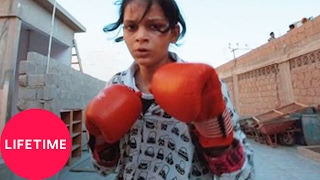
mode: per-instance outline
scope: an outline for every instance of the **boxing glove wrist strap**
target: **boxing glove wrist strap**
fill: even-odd
[[[120,157],[120,153],[119,152],[115,150],[115,148],[110,147],[100,152],[94,151],[93,156],[96,161],[99,165],[101,165],[105,167],[111,167],[115,165]]]
[[[100,147],[95,147],[93,153],[93,157],[99,165],[101,165],[105,167],[111,167],[115,165],[116,165],[117,161],[119,160],[120,156],[119,144],[118,143],[112,144],[107,144],[107,143],[103,145],[100,145]]]
[[[228,146],[232,143],[233,139],[233,127],[231,118],[229,113],[227,109],[225,109],[222,114],[215,118],[210,119],[205,121],[198,121],[194,122],[194,125],[198,133],[199,139],[200,144],[205,148],[209,147],[224,146]]]
[[[88,144],[92,153],[93,157],[97,163],[98,164],[105,167],[110,167],[114,166],[117,162],[120,156],[119,141],[115,143],[111,144],[106,142],[102,134],[95,136],[89,133],[89,139]]]
[[[245,156],[243,148],[240,144],[238,140],[234,139],[230,147],[230,150],[229,148],[221,155],[217,157],[215,153],[214,156],[216,157],[212,157],[213,154],[207,149],[204,150],[204,156],[208,163],[210,168],[215,175],[220,176],[225,173],[231,173],[241,169],[245,161]]]
[[[223,146],[217,147],[207,148],[203,148],[204,153],[211,157],[218,157],[224,154],[229,152],[229,150],[230,152],[232,148],[231,144],[230,146]]]

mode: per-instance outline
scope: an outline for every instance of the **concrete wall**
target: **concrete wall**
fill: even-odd
[[[42,108],[53,112],[60,117],[60,111],[63,109],[84,109],[88,102],[105,86],[106,82],[97,79],[86,74],[84,74],[70,67],[52,60],[50,61],[48,74],[46,73],[47,63],[47,57],[46,57],[34,52],[29,52],[26,61],[21,61],[19,69],[19,85],[18,102],[17,106],[20,111],[31,108]]]
[[[289,103],[294,101],[317,107],[320,103],[320,18],[319,16],[305,24],[272,41],[257,48],[248,53],[217,68],[220,77],[226,81],[233,101],[241,116],[249,116],[256,115]]]

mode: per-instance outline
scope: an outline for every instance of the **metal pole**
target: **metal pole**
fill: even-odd
[[[232,48],[232,50],[231,50],[233,54],[234,60],[236,59],[235,52],[235,51],[239,49],[237,48]]]
[[[49,40],[48,52],[47,59],[47,68],[46,72],[48,75],[49,69],[50,59],[51,49],[52,43],[52,39],[54,27],[55,14],[56,8],[57,0],[55,0],[54,3],[53,11],[52,15],[51,24],[51,30]]]

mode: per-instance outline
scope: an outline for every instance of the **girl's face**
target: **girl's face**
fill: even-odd
[[[170,29],[170,30],[164,33],[159,31],[163,31],[168,28],[169,24],[161,8],[157,3],[153,3],[150,9],[143,19],[140,19],[143,17],[146,7],[146,3],[140,0],[134,0],[127,5],[124,11],[124,15],[123,26],[124,24],[123,36],[127,46],[131,54],[139,66],[157,66],[169,61],[168,50],[170,43],[175,43],[179,35],[180,30],[177,24],[174,29]]]

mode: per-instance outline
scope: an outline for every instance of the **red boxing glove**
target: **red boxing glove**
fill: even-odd
[[[135,92],[124,85],[117,84],[104,89],[95,97],[91,101],[87,106],[85,114],[86,120],[86,127],[89,133],[95,136],[103,135],[106,142],[112,144],[116,142],[122,138],[130,129],[139,117],[142,110],[141,93]]]
[[[169,63],[159,68],[153,75],[150,90],[153,94],[156,101],[166,112],[177,119],[188,123],[193,122],[199,134],[199,142],[204,147],[208,147],[229,146],[233,140],[233,129],[230,117],[225,104],[221,90],[221,84],[218,76],[214,68],[208,65],[199,63]]]

